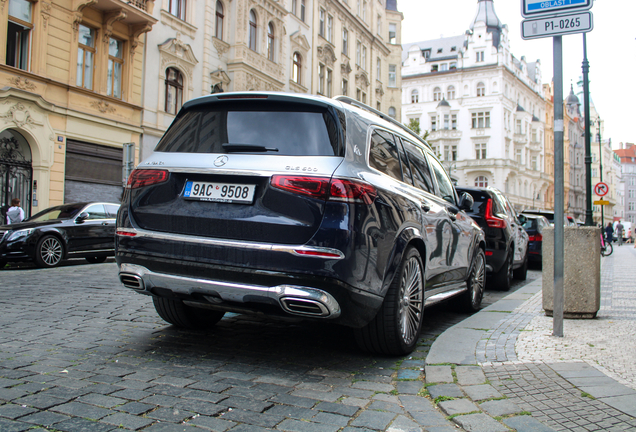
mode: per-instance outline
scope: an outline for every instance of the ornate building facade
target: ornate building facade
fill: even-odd
[[[318,94],[328,97],[345,94],[400,119],[400,81],[401,51],[400,38],[402,15],[397,9],[397,0],[211,0],[162,0],[153,14],[159,22],[147,36],[146,67],[144,74],[143,142],[140,158],[150,154],[184,102],[191,98],[221,91],[281,91]]]
[[[78,1],[42,0],[33,2],[25,0],[7,0],[0,3],[0,33],[6,36],[6,42],[0,44],[0,169],[0,205],[5,205],[13,198],[20,198],[25,211],[30,214],[56,204],[87,199],[118,201],[122,190],[122,143],[140,142],[142,106],[141,96],[144,44],[144,34],[150,31],[156,20],[152,16],[154,0],[135,0],[127,3],[120,0]]]
[[[540,62],[527,62],[523,56],[519,59],[511,54],[507,25],[503,24],[496,15],[492,0],[478,0],[477,14],[469,29],[462,35],[403,45],[402,90],[402,121],[407,124],[413,119],[419,122],[421,129],[428,132],[428,140],[457,184],[475,186],[494,186],[506,193],[519,210],[530,208],[546,208],[553,183],[551,176],[545,173],[545,135],[546,103],[541,82]]]

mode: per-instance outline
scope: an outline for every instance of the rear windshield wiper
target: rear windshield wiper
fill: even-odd
[[[278,152],[280,150],[277,148],[266,147],[261,145],[249,144],[227,143],[222,144],[223,149],[229,152],[266,152],[270,151],[274,152]]]

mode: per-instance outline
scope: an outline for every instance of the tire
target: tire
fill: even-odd
[[[474,258],[470,275],[467,281],[468,290],[459,297],[458,301],[462,310],[470,313],[477,312],[480,308],[484,293],[486,280],[485,267],[485,254],[483,250],[479,249]]]
[[[98,256],[96,257],[86,257],[87,262],[95,264],[105,262],[107,258],[106,256]]]
[[[157,297],[153,297],[153,302],[158,315],[165,321],[178,327],[190,329],[201,330],[207,329],[212,327],[222,319],[225,313],[220,311],[196,308],[185,305],[181,300]]]
[[[60,239],[52,235],[45,236],[38,242],[35,253],[35,262],[38,267],[45,268],[50,268],[58,266],[61,262],[64,256],[64,245]]]
[[[613,248],[612,243],[607,243],[606,242],[604,251],[602,251],[602,255],[606,257],[606,256],[610,256],[613,252]]]
[[[508,255],[502,267],[498,272],[493,275],[491,285],[495,289],[503,291],[509,291],[512,283],[513,273],[512,262],[513,256],[511,251]]]
[[[512,272],[515,279],[524,281],[527,279],[528,261],[528,255],[527,252],[522,265],[522,266]]]
[[[409,247],[388,290],[383,303],[375,318],[363,328],[354,330],[357,343],[365,351],[386,355],[399,356],[411,353],[416,347],[422,327],[424,307],[424,269],[419,252],[414,247]]]

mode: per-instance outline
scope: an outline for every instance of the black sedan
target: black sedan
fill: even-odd
[[[544,227],[551,226],[549,221],[545,216],[530,214],[523,214],[523,227],[529,236],[528,251],[528,257],[530,261],[541,263],[542,259],[542,235]]]
[[[80,202],[51,207],[17,224],[0,226],[0,269],[9,261],[32,261],[39,267],[55,267],[63,260],[69,258],[84,258],[91,263],[104,262],[108,256],[114,256],[114,240],[116,215],[120,204],[91,202]]]

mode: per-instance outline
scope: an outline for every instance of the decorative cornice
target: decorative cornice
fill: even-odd
[[[108,43],[113,31],[113,24],[117,21],[123,20],[127,17],[127,13],[123,9],[115,10],[105,15],[104,20],[104,29],[103,42]]]
[[[360,72],[355,75],[356,81],[356,85],[360,86],[361,87],[367,88],[370,84],[367,73],[363,71]]]
[[[318,46],[317,51],[318,59],[322,61],[329,66],[333,66],[334,62],[336,62],[337,58],[332,48],[328,43],[323,46]]]
[[[45,30],[46,29],[48,21],[51,15],[51,3],[44,1],[40,1],[41,7],[41,14],[43,22],[43,26]]]
[[[152,25],[147,23],[139,25],[133,29],[133,34],[132,34],[130,54],[133,56],[137,47],[139,43],[139,39],[142,34],[147,32],[152,29]]]
[[[212,37],[212,42],[216,49],[219,56],[219,57],[225,54],[229,49],[231,45],[215,37]]]
[[[349,60],[345,62],[341,63],[341,73],[344,75],[349,75],[352,71]]]
[[[4,119],[5,123],[14,123],[16,127],[23,128],[27,126],[33,129],[37,126],[41,125],[41,123],[37,122],[31,115],[26,106],[19,102],[10,107],[10,108],[6,113],[0,114],[0,118]]]

